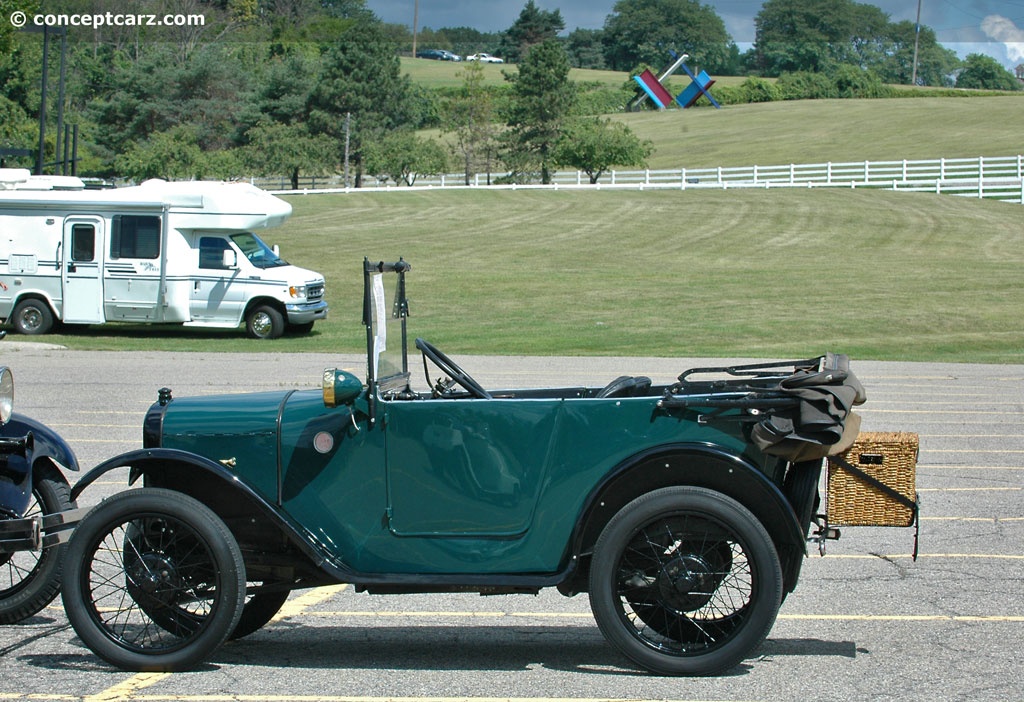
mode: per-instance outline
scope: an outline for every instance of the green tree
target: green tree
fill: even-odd
[[[512,100],[507,121],[508,130],[503,136],[505,151],[503,158],[515,177],[527,177],[531,173],[539,173],[542,183],[550,184],[556,144],[561,136],[562,128],[572,112],[576,98],[576,86],[568,77],[570,68],[567,55],[558,40],[548,40],[533,47],[520,64],[516,74],[506,73],[506,79],[512,83]]]
[[[565,41],[565,47],[570,59],[571,65],[578,68],[599,69],[605,69],[607,66],[604,55],[603,30],[593,29],[577,29],[569,33]]]
[[[943,47],[938,43],[934,30],[926,26],[921,26],[919,34],[915,22],[907,21],[889,24],[887,32],[890,42],[888,53],[873,68],[885,83],[910,85],[914,80],[914,59],[915,39],[917,44],[917,64],[916,79],[918,85],[933,86],[944,86],[951,85],[950,76],[960,64],[960,60],[953,51]]]
[[[755,18],[755,52],[759,68],[767,75],[777,76],[784,72],[804,71],[831,72],[839,65],[852,65],[867,69],[875,69],[887,60],[894,50],[889,16],[876,6],[847,0],[767,0]]]
[[[969,54],[964,61],[963,68],[956,80],[956,88],[1020,91],[1021,86],[1012,73],[991,57],[979,54]]]
[[[279,175],[285,172],[289,177],[292,189],[298,189],[300,172],[312,175],[325,175],[336,172],[338,164],[336,143],[326,135],[311,135],[304,123],[287,124],[268,121],[255,126],[246,133],[250,143],[244,149],[244,163],[258,175]]]
[[[533,0],[528,0],[519,16],[513,24],[505,33],[502,39],[499,53],[510,62],[520,62],[532,46],[547,40],[555,39],[560,32],[565,29],[565,23],[559,10],[547,11],[539,9]]]
[[[671,51],[690,54],[689,64],[701,66],[714,74],[730,63],[731,41],[723,21],[710,5],[705,5],[696,0],[618,0],[604,25],[605,55],[608,67],[614,70],[629,71],[641,63],[659,67],[671,61]]]
[[[115,166],[119,174],[137,182],[153,178],[171,179],[196,179],[205,168],[203,164],[203,152],[199,145],[196,130],[188,125],[180,125],[165,131],[154,133],[147,140],[134,143],[115,159]]]
[[[412,130],[398,130],[386,134],[380,138],[366,144],[364,148],[365,168],[368,173],[378,176],[390,177],[395,183],[404,183],[408,186],[412,186],[419,175],[435,175],[447,171],[447,155],[445,149],[435,141],[418,137]]]
[[[411,80],[401,74],[400,62],[394,46],[386,37],[378,21],[359,21],[350,26],[329,49],[323,59],[321,71],[309,98],[309,121],[311,134],[326,134],[342,145],[348,136],[350,150],[349,157],[356,170],[356,187],[361,183],[364,143],[402,126],[417,126],[410,103]],[[350,123],[350,132],[346,134],[346,122]],[[345,118],[351,113],[351,121]]]
[[[471,184],[471,178],[483,169],[489,176],[492,156],[494,152],[497,129],[495,122],[495,107],[490,91],[484,84],[484,68],[480,62],[466,62],[461,72],[463,83],[458,93],[448,102],[444,123],[444,130],[452,134],[455,140],[454,148],[463,165],[466,185]]]
[[[558,142],[555,157],[557,163],[586,172],[592,185],[597,183],[602,174],[614,166],[631,167],[642,167],[653,149],[651,142],[639,139],[625,124],[604,119],[587,118],[578,120],[568,125]]]

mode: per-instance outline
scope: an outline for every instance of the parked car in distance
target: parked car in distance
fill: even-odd
[[[482,53],[473,54],[466,57],[466,61],[478,61],[488,63],[495,63],[499,64],[504,63],[503,59],[490,55],[491,54],[480,52]]]
[[[449,51],[441,49],[428,49],[426,50],[418,51],[415,57],[435,60],[459,62],[463,59],[460,56]]]
[[[14,379],[9,367],[0,367],[0,624],[13,624],[33,616],[49,604],[59,592],[63,554],[74,522],[80,515],[75,512],[68,482],[61,470],[78,471],[76,456],[62,438],[42,423],[13,411]]]

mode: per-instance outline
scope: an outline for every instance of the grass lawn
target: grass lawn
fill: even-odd
[[[866,100],[823,100],[791,101],[727,106],[720,110],[708,107],[617,115],[640,137],[654,143],[654,152],[647,165],[653,169],[744,166],[807,163],[913,160],[990,156],[1011,156],[1023,153],[1019,119],[1024,107],[1024,93],[992,97],[956,98],[913,98]]]
[[[269,342],[248,341],[240,332],[201,332],[115,325],[45,339],[74,347],[193,350],[358,351],[365,341],[360,323],[361,258],[410,260],[411,331],[451,353],[799,357],[832,350],[870,359],[1024,363],[1024,280],[1020,275],[1024,257],[1020,205],[923,194],[820,189],[756,191],[443,191],[290,196],[296,212],[283,229],[265,233],[266,240],[280,244],[286,259],[325,273],[331,313],[310,335]]]

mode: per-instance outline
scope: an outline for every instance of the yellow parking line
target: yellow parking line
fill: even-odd
[[[181,695],[170,694],[158,695],[148,694],[121,698],[135,702],[725,702],[724,700],[698,699],[681,700],[661,699],[655,700],[614,698],[509,697],[444,697],[440,696],[420,697],[388,697],[318,695],[233,694]],[[0,693],[0,700],[86,700],[91,699],[77,696],[63,695],[23,695],[15,693]],[[739,700],[731,700],[727,702],[742,702]]]
[[[1022,491],[1024,488],[1016,487],[974,487],[970,488],[919,488],[917,492],[967,492],[1012,491]]]
[[[948,516],[930,516],[926,517],[920,517],[921,521],[952,521],[975,522],[993,523],[1024,522],[1024,517],[970,517]]]
[[[140,673],[99,693],[83,698],[84,702],[101,702],[128,699],[146,699],[133,695],[136,691],[153,685],[168,677],[171,673]],[[347,585],[338,585],[314,589],[286,602],[279,612],[271,621],[277,621],[286,617],[302,614],[305,609],[328,599],[344,589]],[[183,697],[173,696],[169,697],[148,698],[151,699],[186,699]],[[236,696],[223,699],[240,699]]]
[[[269,622],[273,623],[288,617],[304,614],[317,614],[313,612],[306,612],[307,609],[329,599],[346,588],[345,584],[321,587],[309,591],[297,597],[288,600],[275,616]]]
[[[125,699],[133,696],[136,691],[153,685],[169,677],[172,673],[140,673],[99,693],[83,697],[83,702],[105,702]]]
[[[959,559],[1015,560],[1024,560],[1024,555],[1002,554],[981,554],[959,553],[922,553],[917,555],[918,559],[940,558]],[[823,558],[832,559],[880,559],[889,560],[914,558],[909,554],[834,554],[830,553]]]
[[[868,615],[846,614],[779,614],[776,619],[797,620],[854,621],[917,621],[926,622],[930,621],[949,622],[978,622],[1019,623],[1024,622],[1024,616],[986,616],[964,615]]]

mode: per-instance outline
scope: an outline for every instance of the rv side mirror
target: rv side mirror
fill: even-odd
[[[224,268],[231,269],[237,268],[237,255],[233,249],[223,249],[222,264]]]
[[[280,257],[280,250],[279,245],[275,244],[272,247],[272,252],[273,252],[275,256]]]
[[[326,369],[323,373],[322,387],[324,404],[328,407],[334,407],[351,404],[363,391],[363,384],[355,375],[345,370],[333,369]]]

